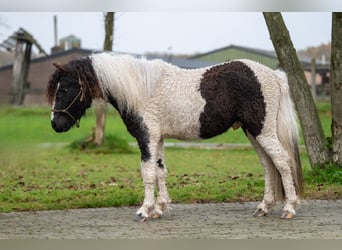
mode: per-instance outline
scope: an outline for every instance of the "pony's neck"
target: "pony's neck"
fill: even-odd
[[[114,100],[118,110],[134,111],[144,106],[153,94],[159,79],[167,66],[167,64],[158,60],[148,61],[143,59],[139,59],[126,55],[115,55],[107,53],[102,53],[93,55],[92,58],[93,65],[99,80],[100,86],[104,94],[107,101]]]

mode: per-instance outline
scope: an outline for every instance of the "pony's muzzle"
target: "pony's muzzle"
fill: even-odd
[[[59,126],[57,124],[53,119],[51,122],[51,127],[57,132],[63,132],[62,128]]]
[[[51,120],[51,125],[54,130],[59,133],[68,131],[70,128],[70,126],[65,123],[56,122],[55,120]]]

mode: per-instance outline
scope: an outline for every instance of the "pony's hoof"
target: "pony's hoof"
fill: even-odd
[[[257,209],[253,214],[254,217],[262,217],[267,215],[267,213],[261,209]]]
[[[136,214],[134,221],[137,222],[144,222],[148,220],[148,217],[141,216],[143,215],[141,214]]]
[[[161,218],[162,215],[160,213],[156,212],[154,212],[153,214],[152,212],[151,218],[156,219]]]
[[[296,215],[293,213],[288,211],[284,211],[280,218],[283,219],[291,219]]]
[[[139,222],[143,222],[147,220],[151,217],[151,210],[152,210],[151,206],[144,206],[140,207],[136,213],[135,220],[135,221]]]

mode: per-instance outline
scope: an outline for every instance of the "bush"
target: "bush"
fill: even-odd
[[[96,154],[101,153],[105,154],[120,153],[133,153],[133,149],[131,148],[126,140],[117,136],[111,135],[107,135],[104,140],[103,144],[99,145],[95,144],[93,140],[89,140],[89,137],[88,137],[84,139],[77,140],[68,145],[68,147],[72,150],[79,150],[91,153],[95,153]]]
[[[324,168],[314,168],[309,171],[306,175],[306,180],[309,182],[307,183],[318,184],[324,183],[329,184],[341,184],[342,186],[342,168],[334,164],[329,164]]]

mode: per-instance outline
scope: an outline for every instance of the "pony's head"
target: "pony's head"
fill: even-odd
[[[47,93],[47,97],[50,104],[52,106],[51,111],[51,125],[56,132],[67,132],[73,125],[79,126],[79,122],[85,111],[91,105],[92,99],[94,96],[94,88],[93,86],[97,84],[97,80],[95,74],[92,69],[89,72],[89,67],[82,65],[81,60],[64,65],[54,64],[56,71],[51,76],[48,84]],[[91,83],[90,80],[96,81]]]

